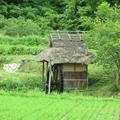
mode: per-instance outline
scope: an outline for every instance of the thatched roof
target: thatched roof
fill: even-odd
[[[83,47],[84,45],[84,41],[80,35],[78,33],[74,32],[70,33],[72,32],[68,33],[69,32],[65,33],[67,32],[52,32],[54,33],[50,34],[49,41],[50,46],[53,47],[58,47],[56,48],[61,47]]]
[[[70,40],[68,41],[72,40],[76,41],[77,39],[77,41],[82,40],[82,39],[78,32],[74,31],[62,32],[64,31],[54,31],[56,32],[52,32],[50,35],[50,40],[54,41],[57,40],[57,41],[62,40]]]
[[[73,49],[57,48],[49,48],[47,49],[42,52],[36,57],[36,61],[51,61],[52,64],[67,63],[87,63],[90,59],[91,61],[92,55],[92,54],[86,51],[83,51],[83,49],[79,48],[73,50]]]
[[[69,33],[69,37],[67,33],[67,35],[63,35],[63,33],[59,34],[60,35],[53,33],[55,34],[51,34],[49,39],[51,43],[49,44],[52,44],[49,48],[45,50],[38,55],[37,54],[36,61],[47,61],[53,63],[51,64],[67,63],[86,63],[91,60],[92,56],[92,54],[85,50],[84,45],[84,43],[81,37],[76,34],[72,35],[74,34],[70,34]],[[74,36],[74,39],[71,37],[70,36]],[[70,39],[71,38],[73,39]]]

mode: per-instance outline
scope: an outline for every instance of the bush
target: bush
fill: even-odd
[[[14,38],[16,37],[5,36],[1,36],[0,39],[0,54],[3,55],[11,54],[16,55],[16,54],[19,55],[30,54],[35,55],[42,51],[45,47],[46,48],[48,41],[48,36],[43,36],[29,35],[31,36],[18,37]]]
[[[3,29],[6,24],[6,20],[3,15],[0,15],[0,30],[2,27]]]
[[[101,71],[97,70],[97,66],[93,64],[92,64],[88,66],[89,68],[89,72],[88,76],[89,80],[89,85],[92,85],[96,83],[100,80],[99,76],[99,72]],[[94,68],[94,69],[93,70],[93,68]]]
[[[3,45],[1,44],[8,45],[12,44],[17,40],[15,38],[7,36],[0,36],[0,44]]]
[[[45,46],[32,47],[28,46],[29,47],[22,45],[15,45],[17,46],[13,45],[14,46],[10,45],[12,46],[6,45],[1,45],[0,48],[0,54],[2,55],[6,55],[10,54],[15,55],[23,55],[27,54],[36,55],[39,53],[44,50]]]
[[[88,68],[90,69],[88,69],[89,73],[88,77],[89,79],[89,85],[93,85],[97,83],[97,84],[104,85],[109,82],[110,82],[110,77],[108,77],[108,76],[105,72],[103,68],[103,66],[100,66],[96,64],[89,64]]]
[[[25,90],[38,88],[42,90],[43,89],[42,87],[42,83],[41,78],[38,74],[34,75],[33,74],[13,73],[2,73],[0,76],[0,89],[11,90]]]
[[[31,46],[36,45],[47,45],[48,41],[48,40],[47,36],[44,36],[40,37],[42,36],[31,35],[30,36],[22,37],[18,37],[15,44],[19,44],[28,45],[33,45]]]
[[[0,36],[0,44],[7,45],[28,45],[26,46],[31,45],[33,45],[31,46],[36,45],[47,45],[48,41],[48,36],[42,36],[32,35],[28,35],[30,36],[16,37],[4,36]]]
[[[114,84],[111,86],[111,91],[114,92],[116,92],[120,91],[120,85]]]
[[[32,35],[32,34],[39,35],[40,33],[40,29],[38,25],[34,22],[33,21],[28,19],[29,20],[26,20],[22,18],[17,19],[13,18],[12,18],[8,20],[8,23],[6,27],[5,28],[6,32],[5,33],[6,35],[15,36],[19,36],[17,35],[21,36],[25,36]]]
[[[1,55],[0,58],[0,67],[2,67],[4,63],[7,63],[11,61],[12,59],[13,58],[3,55]]]

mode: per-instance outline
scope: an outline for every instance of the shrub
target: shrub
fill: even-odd
[[[8,45],[12,44],[17,40],[15,38],[7,36],[0,36],[0,44],[3,44]]]
[[[99,76],[99,72],[101,71],[97,70],[97,66],[91,64],[90,66],[89,64],[89,77],[88,75],[89,79],[89,85],[92,85],[96,83],[100,80]],[[93,68],[94,68],[94,69],[93,70]]]
[[[0,30],[2,27],[3,29],[6,24],[6,20],[3,15],[0,15]]]
[[[42,83],[41,78],[38,74],[34,75],[29,73],[30,74],[16,73],[2,73],[0,76],[0,89],[11,90],[24,90],[33,89],[37,88],[42,89]]]
[[[14,46],[10,45],[12,46],[6,45],[1,45],[0,48],[0,54],[3,55],[9,55],[7,54],[12,55],[23,55],[28,54],[35,55],[39,53],[44,50],[45,46],[41,46],[35,47],[36,46],[32,47],[28,46],[29,47],[22,45],[15,45],[17,46],[13,45]]]
[[[12,58],[4,55],[0,55],[0,67],[2,67],[4,63],[7,63],[11,61],[12,59]]]
[[[120,91],[120,85],[118,84],[113,84],[111,87],[111,91],[113,92],[117,92]]]
[[[28,35],[30,36],[16,37],[4,36],[0,36],[0,44],[7,45],[28,45],[26,46],[31,45],[33,45],[31,46],[36,45],[47,45],[48,41],[48,36],[42,36],[32,35]]]
[[[6,35],[15,36],[19,36],[17,35],[22,36],[27,36],[32,34],[39,35],[40,33],[40,29],[38,25],[34,22],[33,21],[28,19],[29,20],[26,20],[22,18],[17,19],[13,18],[12,18],[8,20],[8,24],[5,28],[6,32],[5,33]]]
[[[2,55],[6,55],[10,54],[15,55],[23,55],[28,54],[35,55],[41,52],[42,50],[43,52],[44,46],[42,47],[37,46],[39,47],[29,47],[21,45],[22,46],[0,46],[0,54]]]
[[[40,37],[42,36],[30,35],[31,36],[22,37],[18,37],[16,41],[17,42],[13,44],[18,44],[29,45],[33,45],[31,46],[36,45],[47,45],[48,40],[47,36],[43,37],[45,36]]]

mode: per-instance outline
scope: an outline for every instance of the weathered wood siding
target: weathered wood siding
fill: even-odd
[[[66,72],[72,72],[70,71],[75,72],[82,71],[86,71],[86,65],[82,64],[63,64],[63,71]]]
[[[69,89],[80,88],[84,87],[83,86],[84,79],[85,81],[87,78],[87,71],[86,67],[87,69],[86,65],[82,64],[63,64],[63,68],[64,80],[64,89]]]

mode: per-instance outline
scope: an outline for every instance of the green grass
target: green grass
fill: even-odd
[[[3,120],[120,120],[120,100],[116,98],[99,98],[89,97],[85,97],[81,95],[78,95],[67,93],[62,94],[58,95],[59,94],[46,95],[42,93],[21,93],[16,94],[12,93],[0,92],[0,119]]]
[[[40,45],[42,46],[37,45],[39,46],[34,46],[20,45],[0,45],[0,55],[37,55],[38,54],[46,48],[46,45]]]
[[[47,35],[45,36],[29,35],[30,36],[16,37],[4,36],[0,36],[0,55],[29,55],[27,54],[31,55],[35,55],[39,53],[45,49],[46,47],[47,49],[48,41],[48,37]]]
[[[42,90],[42,86],[41,77],[39,73],[27,73],[23,72],[9,73],[2,71],[0,71],[0,89],[10,90],[25,91],[30,90],[28,89],[33,89],[38,88]]]
[[[20,36],[16,37],[4,36],[0,36],[0,44],[3,45],[22,45],[31,46],[35,46],[42,45],[40,46],[44,45],[45,46],[46,45],[47,47],[48,41],[48,35],[44,36],[30,35],[27,36],[19,37]]]
[[[41,80],[42,67],[40,62],[33,61],[35,60],[35,55],[3,55],[1,56],[0,57],[0,87],[1,89],[12,90],[18,90],[27,91],[30,89],[39,88],[41,91],[43,88]],[[86,90],[82,92],[86,95],[99,96],[111,96],[116,95],[120,93],[119,91],[117,92],[113,92],[111,88],[112,88],[113,85],[111,80],[110,80],[108,76],[106,79],[104,71],[102,66],[98,66],[97,64],[89,64],[89,70],[88,68],[89,74],[89,88],[87,92],[86,91]],[[5,63],[20,63],[21,65],[20,69],[15,73],[9,73],[4,71],[3,68],[3,64],[7,64]],[[24,64],[23,62],[24,59]]]

